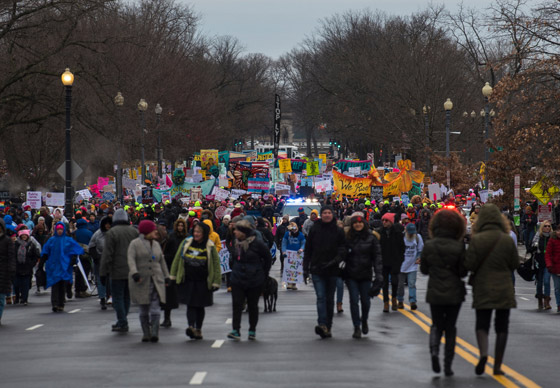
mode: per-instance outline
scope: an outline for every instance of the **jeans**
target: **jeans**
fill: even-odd
[[[232,308],[233,312],[232,321],[232,329],[239,331],[241,326],[241,317],[244,303],[247,301],[247,305],[249,316],[249,331],[256,331],[256,327],[258,322],[258,316],[259,312],[258,303],[262,291],[262,287],[250,288],[246,289],[233,285],[232,288]]]
[[[543,267],[538,269],[536,276],[537,283],[536,288],[536,297],[545,297],[550,296],[550,274],[547,269],[544,265]],[[543,285],[544,287],[544,294],[543,291]]]
[[[336,290],[336,301],[337,303],[341,303],[343,302],[344,288],[344,282],[342,278],[341,277],[337,277]]]
[[[560,307],[560,275],[556,274],[550,274],[550,276],[552,279],[554,283],[554,290],[556,302],[556,303],[559,309]]]
[[[330,330],[332,326],[332,322],[334,313],[334,295],[337,288],[338,277],[334,276],[327,276],[317,275],[313,274],[312,279],[317,299],[316,306],[317,304],[318,324],[326,326]]]
[[[367,323],[371,302],[368,293],[371,287],[371,280],[360,280],[348,279],[347,282],[348,290],[350,301],[351,316],[354,327],[359,327],[365,320]],[[360,308],[359,304],[361,301],[361,318],[360,315]]]
[[[389,281],[391,282],[392,290],[392,298],[396,298],[398,291],[398,287],[399,283],[398,278],[398,273],[392,273],[392,267],[383,266],[383,276],[384,280],[383,285],[383,301],[388,304],[389,300]]]
[[[417,271],[406,273],[399,273],[399,282],[398,287],[397,298],[399,302],[404,302],[404,290],[405,286],[404,285],[405,281],[408,281],[409,297],[409,303],[416,303],[417,299],[416,298],[416,285]]]
[[[2,293],[0,293],[0,318],[1,320],[4,308],[6,298],[6,294]]]
[[[111,279],[111,284],[113,303],[113,307],[116,313],[117,319],[116,325],[119,327],[128,327],[127,315],[129,311],[130,305],[130,297],[127,279]]]
[[[31,275],[26,275],[22,276],[20,275],[16,275],[14,282],[15,297],[17,302],[26,303],[28,300],[28,296],[31,283]]]
[[[98,291],[98,298],[103,299],[107,298],[107,288],[105,285],[101,284],[100,277],[100,264],[99,262],[95,263],[94,261],[94,265],[93,269],[97,287]]]
[[[533,226],[532,228],[528,228],[524,230],[524,235],[523,233],[525,245],[527,251],[529,251],[531,247],[535,233],[535,229]]]

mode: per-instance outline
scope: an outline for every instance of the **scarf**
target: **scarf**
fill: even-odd
[[[235,245],[240,255],[241,253],[242,252],[247,252],[248,248],[249,250],[249,245],[255,240],[256,236],[253,235],[253,236],[248,237],[244,240],[243,241],[235,240]]]
[[[27,251],[27,247],[30,243],[29,238],[26,242],[21,239],[17,239],[19,240],[19,247],[17,253],[17,262],[20,264],[24,264],[26,259]]]

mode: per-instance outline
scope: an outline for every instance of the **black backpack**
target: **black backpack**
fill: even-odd
[[[536,265],[535,254],[533,253],[530,258],[526,260],[521,264],[517,270],[518,274],[522,278],[526,281],[534,281],[537,271]]]

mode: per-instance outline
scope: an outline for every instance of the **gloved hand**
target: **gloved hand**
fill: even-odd
[[[136,273],[132,275],[132,278],[136,284],[137,283],[141,280],[139,279],[141,279],[139,273]]]
[[[307,286],[309,277],[309,273],[308,271],[304,271],[303,276],[304,282]]]
[[[215,292],[219,290],[220,288],[221,287],[213,286],[212,287],[212,292]]]
[[[170,278],[165,278],[164,281],[166,287],[167,287],[169,286],[171,281]]]
[[[101,285],[106,286],[107,284],[107,277],[105,276],[100,276],[100,281]]]
[[[378,296],[382,288],[383,282],[378,280],[379,279],[375,279],[373,282],[371,287],[369,291],[368,290],[368,295],[372,298]]]

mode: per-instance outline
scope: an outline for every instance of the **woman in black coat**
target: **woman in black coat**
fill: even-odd
[[[353,338],[361,338],[361,334],[367,334],[369,330],[367,322],[371,303],[369,292],[372,286],[373,273],[375,272],[375,283],[381,285],[383,282],[381,249],[379,243],[379,233],[370,231],[364,218],[362,213],[352,215],[350,222],[350,228],[346,235],[347,252],[343,274],[349,291],[351,314],[354,327]],[[360,301],[361,303],[361,318],[360,315]]]
[[[0,319],[1,321],[4,306],[7,295],[11,295],[12,289],[12,279],[16,271],[16,263],[14,243],[11,238],[7,236],[4,220],[0,217]]]
[[[35,245],[30,240],[30,230],[20,230],[15,244],[16,262],[16,275],[14,283],[15,297],[14,305],[20,303],[26,306],[28,302],[28,296],[31,283],[31,279],[33,274],[33,268],[37,263],[40,257],[40,253]]]
[[[256,340],[256,328],[258,321],[258,303],[265,281],[268,277],[272,260],[270,251],[265,243],[256,238],[254,227],[249,221],[245,220],[236,221],[234,233],[235,235],[234,254],[232,260],[232,270],[230,279],[232,290],[232,307],[233,311],[232,324],[232,331],[228,334],[228,338],[236,340],[240,340],[240,335],[241,317],[244,304],[246,300],[249,316],[249,333],[248,340]]]
[[[187,228],[187,224],[185,220],[181,218],[178,218],[173,225],[173,231],[168,238],[164,250],[164,256],[168,269],[170,269],[175,256],[178,249],[183,240],[188,237]],[[177,292],[176,284],[172,283],[166,289],[166,303],[162,307],[164,311],[164,320],[161,326],[164,327],[171,327],[172,323],[170,319],[171,309],[178,309]]]
[[[465,249],[463,239],[466,227],[463,217],[457,212],[450,210],[440,210],[435,214],[430,223],[430,240],[426,241],[421,256],[420,270],[424,274],[429,275],[426,300],[430,305],[433,323],[431,327],[429,341],[432,364],[432,368],[435,373],[439,373],[441,369],[439,361],[439,348],[441,337],[444,331],[446,340],[445,349],[444,369],[446,377],[453,375],[451,364],[455,353],[456,333],[456,323],[462,303],[465,299],[466,292],[464,282],[460,279],[467,275],[467,271],[464,265],[465,257]]]

